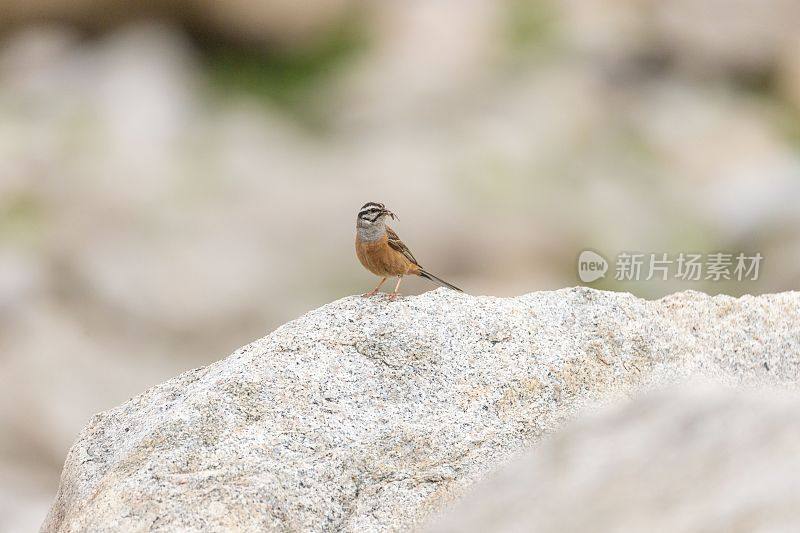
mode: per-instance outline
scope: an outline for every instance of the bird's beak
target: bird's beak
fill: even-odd
[[[383,214],[391,217],[393,220],[398,218],[394,213],[387,209],[383,209]]]

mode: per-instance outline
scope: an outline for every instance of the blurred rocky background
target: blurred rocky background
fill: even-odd
[[[466,497],[444,513],[426,533],[507,533],[524,531],[578,533],[589,531],[632,533],[647,531],[689,533],[707,531],[795,531],[798,523],[798,446],[800,439],[797,397],[776,389],[748,390],[728,390],[705,384],[696,383],[634,398],[631,402],[580,418],[529,452],[525,452],[475,486]]]
[[[587,247],[612,257],[619,252],[759,252],[765,257],[758,282],[617,282],[610,276],[592,285],[653,298],[685,288],[735,295],[793,289],[800,273],[800,4],[794,0],[458,0],[386,2],[349,0],[269,1],[152,0],[134,5],[120,0],[0,0],[0,531],[30,531],[38,527],[53,496],[67,448],[91,414],[110,407],[180,371],[210,362],[308,309],[341,296],[368,290],[377,281],[357,264],[352,251],[354,216],[362,202],[383,200],[402,217],[395,228],[428,268],[476,294],[510,295],[577,284],[575,258]],[[426,283],[409,280],[407,292],[428,290]]]

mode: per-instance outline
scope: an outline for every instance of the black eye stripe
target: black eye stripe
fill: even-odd
[[[379,209],[370,209],[359,212],[358,217],[359,219],[366,220],[370,222],[374,222],[378,220],[383,214],[383,210]]]
[[[386,213],[385,205],[377,202],[368,202],[362,206],[357,215],[358,219],[374,223]]]

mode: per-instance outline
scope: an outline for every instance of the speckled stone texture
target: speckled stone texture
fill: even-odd
[[[791,388],[797,382],[800,357],[800,293],[789,293],[736,299],[686,292],[649,303],[628,294],[575,288],[511,298],[475,297],[442,289],[390,303],[385,297],[342,299],[313,311],[210,366],[185,373],[91,420],[67,455],[58,493],[42,531],[395,531],[418,527],[478,480],[571,419],[576,412],[627,397],[632,393],[701,376],[727,384],[766,384]]]

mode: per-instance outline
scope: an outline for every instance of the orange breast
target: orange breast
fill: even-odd
[[[376,241],[366,242],[360,241],[357,235],[355,244],[356,250],[356,254],[362,265],[375,275],[382,276],[399,276],[416,273],[417,267],[412,263],[402,254],[391,248],[388,244],[388,237],[385,235]]]

